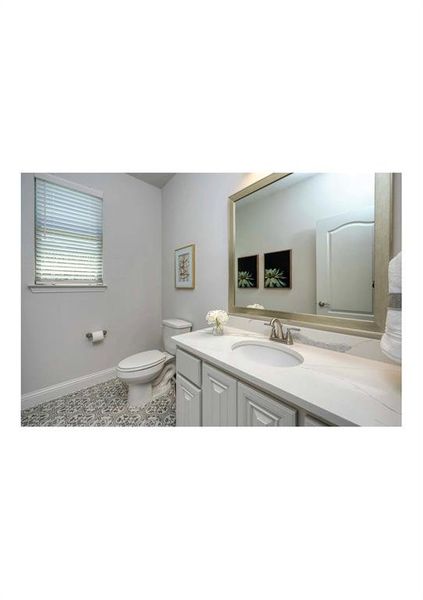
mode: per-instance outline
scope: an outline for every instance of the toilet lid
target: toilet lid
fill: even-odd
[[[165,353],[157,350],[151,350],[138,353],[127,358],[121,361],[118,366],[119,370],[129,371],[133,371],[145,369],[158,365],[165,361],[166,357]]]
[[[163,319],[162,324],[162,325],[175,329],[191,329],[192,325],[193,324],[189,322],[182,319],[172,318],[168,318],[170,319]]]

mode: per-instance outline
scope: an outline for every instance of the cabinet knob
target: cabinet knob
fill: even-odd
[[[319,301],[318,304],[320,307],[329,306],[329,303],[323,301]]]

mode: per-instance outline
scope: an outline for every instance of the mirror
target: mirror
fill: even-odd
[[[360,173],[281,173],[272,175],[230,197],[230,278],[229,301],[230,312],[258,316],[275,316],[298,322],[331,325],[336,328],[382,332],[386,307],[387,278],[390,244],[392,174]]]

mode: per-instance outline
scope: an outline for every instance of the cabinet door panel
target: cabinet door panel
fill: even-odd
[[[201,426],[201,391],[195,386],[180,375],[178,373],[176,383],[176,426]]]
[[[236,380],[232,377],[203,362],[203,426],[237,426]]]
[[[251,426],[255,427],[260,426],[274,426],[278,427],[287,426],[296,426],[297,414],[296,410],[242,383],[238,383],[238,400],[238,425],[243,426]]]

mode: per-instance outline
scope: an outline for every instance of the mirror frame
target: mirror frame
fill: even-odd
[[[388,267],[391,256],[392,234],[393,173],[375,173],[375,239],[374,243],[375,251],[374,259],[375,279],[374,304],[374,319],[370,321],[366,320],[352,319],[272,310],[252,309],[235,305],[236,281],[235,254],[235,238],[236,234],[235,209],[237,201],[293,173],[274,173],[248,186],[229,197],[229,286],[228,310],[231,315],[244,317],[259,320],[275,317],[282,319],[284,323],[306,327],[348,334],[359,335],[366,337],[380,338],[385,327],[386,314],[388,299]]]

